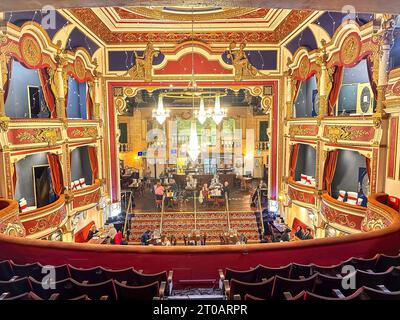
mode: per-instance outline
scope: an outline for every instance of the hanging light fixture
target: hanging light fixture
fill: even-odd
[[[195,111],[195,115],[199,122],[199,123],[203,125],[207,119],[208,115],[208,114],[205,109],[204,98],[201,98],[200,101],[200,106],[198,111]]]
[[[226,117],[226,109],[222,108],[221,109],[220,101],[220,97],[218,94],[215,99],[215,106],[211,116],[216,124],[219,125],[223,119],[224,118]]]
[[[190,159],[194,162],[196,161],[200,153],[200,151],[197,134],[197,127],[196,122],[194,119],[191,123],[190,135],[189,139],[189,143],[187,151]]]
[[[156,119],[161,126],[170,115],[170,113],[168,109],[164,109],[163,100],[161,93],[158,98],[158,104],[157,109],[152,111],[152,117]]]

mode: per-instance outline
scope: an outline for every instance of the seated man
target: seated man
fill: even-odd
[[[151,233],[150,230],[146,230],[142,235],[140,239],[141,243],[141,245],[148,245],[148,241],[149,241],[151,237]]]

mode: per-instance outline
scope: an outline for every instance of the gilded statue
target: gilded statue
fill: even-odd
[[[245,49],[246,45],[245,43],[241,43],[238,48],[236,48],[237,44],[233,40],[229,47],[229,51],[227,57],[231,60],[235,70],[235,81],[240,81],[243,76],[256,76],[258,73],[258,69],[253,66],[248,59],[244,49]]]
[[[134,52],[135,56],[135,65],[126,72],[133,78],[137,78],[142,79],[146,81],[152,81],[152,76],[153,58],[158,56],[161,52],[159,50],[155,50],[152,43],[148,43],[144,52],[142,56],[139,56],[136,51]]]

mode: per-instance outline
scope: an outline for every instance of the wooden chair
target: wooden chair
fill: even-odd
[[[226,297],[230,300],[241,300],[245,299],[245,295],[248,294],[261,299],[270,299],[272,292],[274,283],[274,279],[272,278],[261,282],[253,283],[244,282],[233,279],[231,281],[225,280],[224,283],[225,293]]]
[[[11,265],[11,263],[9,260],[5,260],[0,262],[0,281],[8,281],[14,277],[15,275]]]
[[[72,282],[75,282],[75,286],[77,294],[77,296],[86,295],[92,300],[116,300],[116,294],[114,286],[113,280],[110,280],[100,283],[93,284],[79,283],[72,280]]]
[[[8,298],[20,295],[32,291],[31,289],[31,285],[29,280],[26,276],[25,278],[20,278],[13,280],[15,279],[8,281],[0,281],[0,293],[8,293]]]
[[[104,274],[104,270],[100,267],[88,268],[89,269],[81,268],[76,268],[70,265],[69,264],[69,269],[71,276],[72,279],[80,283],[85,283],[83,282],[90,284],[100,283],[106,281],[107,279]]]
[[[275,277],[274,288],[272,295],[273,299],[284,300],[287,295],[293,296],[297,295],[302,291],[312,291],[314,286],[315,281],[317,277],[317,273],[309,278],[305,279],[298,280],[285,278],[278,276]]]
[[[356,300],[365,300],[364,295],[364,289],[360,288],[352,294],[346,297],[347,296],[336,296],[338,297],[330,296],[324,296],[320,295],[307,291],[304,295],[304,300],[310,300],[331,301],[335,301]]]
[[[257,282],[262,280],[263,279],[269,279],[274,276],[278,275],[285,278],[289,278],[289,276],[291,268],[291,264],[289,264],[289,265],[281,267],[275,268],[266,267],[262,265],[258,265],[255,269],[256,273],[256,280]]]
[[[307,278],[311,276],[313,274],[311,265],[305,265],[294,263],[291,264],[290,277],[288,278],[292,279],[296,279]]]
[[[382,254],[377,258],[375,269],[376,272],[383,272],[389,269],[390,267],[395,266],[400,266],[400,255],[395,256],[391,256]]]

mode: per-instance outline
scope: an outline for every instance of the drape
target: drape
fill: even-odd
[[[370,182],[371,180],[371,159],[367,157],[366,158],[366,169],[369,180]]]
[[[372,59],[368,58],[365,60],[367,61],[367,65],[369,80],[375,99],[377,99],[378,95],[377,87],[377,83],[374,81],[373,76],[373,63]]]
[[[290,173],[291,177],[295,178],[295,171],[298,158],[299,148],[299,144],[294,144],[296,145],[293,145],[290,157]]]
[[[334,176],[336,169],[338,155],[338,151],[334,149],[334,151],[329,152],[325,163],[324,173],[325,183],[326,189],[329,195],[331,195],[331,187]]]
[[[94,183],[98,176],[98,166],[97,155],[95,147],[88,147],[88,151],[90,163],[92,171],[92,183]]]
[[[14,161],[13,165],[12,180],[13,186],[13,190],[15,194],[16,189],[17,179],[16,167],[16,163]]]
[[[51,176],[54,192],[57,196],[58,197],[62,194],[64,186],[63,183],[63,178],[61,165],[59,160],[59,156],[55,154],[50,153],[47,155],[49,166],[50,166]]]
[[[4,102],[6,102],[9,91],[11,78],[12,72],[13,59],[11,58],[10,58],[7,64],[7,76],[4,83],[3,82],[4,98]]]
[[[86,104],[88,112],[87,115],[87,119],[89,120],[93,119],[93,100],[91,92],[91,88],[89,84],[87,84],[86,100]]]
[[[337,102],[339,95],[343,79],[344,71],[344,67],[340,66],[337,66],[335,70],[333,78],[333,82],[331,91],[329,95],[328,104],[328,115],[333,115],[334,107]]]
[[[53,93],[51,89],[50,81],[50,77],[48,73],[46,68],[38,69],[38,73],[41,85],[44,98],[47,105],[49,109],[51,116],[54,120],[57,116],[55,100]]]

